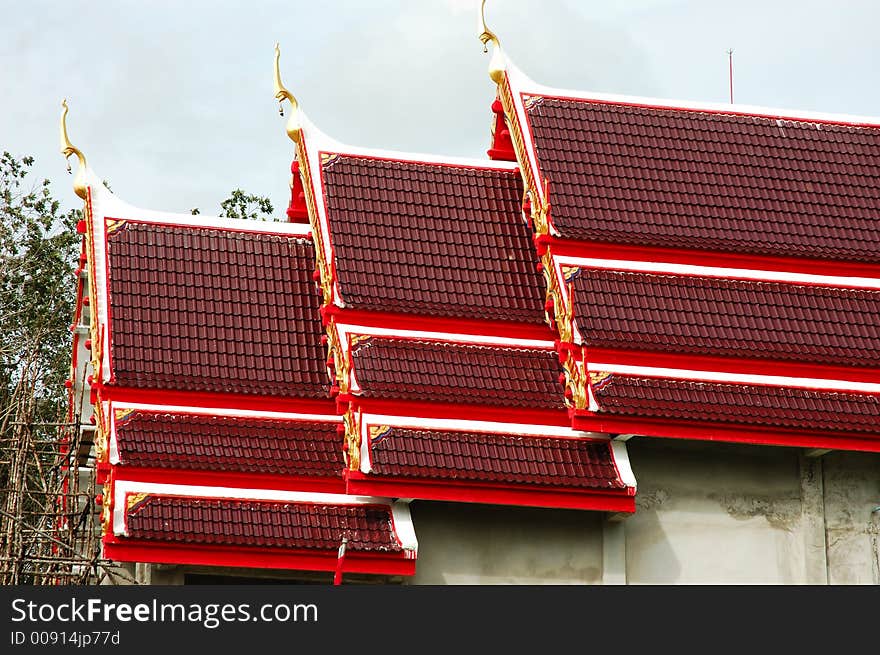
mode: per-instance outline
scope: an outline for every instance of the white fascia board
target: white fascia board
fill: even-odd
[[[317,218],[318,228],[321,233],[321,243],[325,261],[330,268],[334,266],[330,228],[325,205],[325,194],[323,180],[323,170],[321,160],[321,152],[340,144],[317,128],[300,109],[301,139],[300,152],[305,152],[312,186],[312,191]],[[344,307],[344,302],[338,288],[338,283],[334,281],[331,291],[332,301],[335,306]]]
[[[505,171],[513,171],[518,168],[518,164],[514,162],[456,156],[396,151],[337,144],[333,149],[322,148],[320,153],[351,157],[359,157],[405,163],[417,163],[442,165],[482,170]]]
[[[364,413],[362,419],[365,432],[368,426],[386,425],[390,427],[413,428],[417,429],[468,432],[481,432],[514,435],[585,439],[608,439],[609,435],[605,433],[577,431],[567,427],[487,421],[429,418],[385,415]]]
[[[358,415],[358,428],[360,435],[360,471],[365,474],[371,473],[372,469],[371,452],[369,434],[369,424],[364,419],[363,413]]]
[[[633,488],[637,488],[637,482],[632,469],[625,442],[616,440],[611,440],[611,445],[614,462],[621,480],[627,486]]]
[[[109,382],[111,375],[109,359],[110,353],[108,298],[108,280],[106,252],[105,218],[117,200],[92,170],[87,168],[86,178],[89,189],[93,231],[92,235],[93,253],[87,253],[87,257],[95,260],[90,264],[95,276],[94,285],[99,298],[91,298],[92,321],[97,319],[98,331],[102,356],[101,366],[103,383]]]
[[[247,232],[275,234],[284,236],[307,237],[311,227],[305,224],[245,219],[224,218],[205,215],[193,215],[142,209],[128,204],[117,197],[105,187],[90,170],[89,185],[91,189],[93,206],[99,200],[101,215],[106,218],[189,227],[213,228]]]
[[[521,90],[528,95],[555,97],[568,99],[634,105],[663,109],[682,109],[726,114],[741,115],[800,122],[820,122],[867,127],[880,127],[880,117],[809,111],[749,105],[670,99],[566,89],[547,86],[530,79],[524,74],[517,70]]]
[[[115,479],[113,493],[114,504],[113,519],[113,530],[116,535],[126,534],[125,516],[127,512],[126,495],[139,493],[172,496],[237,500],[253,500],[334,505],[360,505],[367,504],[392,506],[391,499],[377,497],[261,489],[250,489],[140,482],[121,479]]]
[[[408,503],[400,501],[396,501],[391,506],[392,516],[395,533],[403,548],[407,553],[408,559],[413,559],[417,556],[418,548],[418,543]]]
[[[710,277],[730,279],[734,278],[761,281],[853,288],[880,289],[880,278],[813,274],[740,268],[679,264],[666,262],[621,260],[553,255],[553,259],[561,273],[561,266],[574,266],[582,268],[602,269],[664,274]]]
[[[758,385],[763,386],[790,387],[822,391],[832,391],[880,394],[880,383],[872,383],[843,380],[750,374],[731,373],[645,366],[638,366],[597,362],[588,362],[588,370],[592,372],[602,372],[639,377],[666,378],[699,382],[711,382]]]
[[[439,341],[503,347],[542,349],[553,350],[555,346],[552,341],[532,339],[522,339],[483,335],[412,330],[383,328],[337,323],[337,329],[344,348],[348,348],[348,335],[355,335],[374,336],[432,341]]]
[[[172,405],[164,405],[118,401],[112,401],[111,410],[122,409],[142,410],[156,412],[177,413],[201,415],[281,420],[290,420],[337,423],[342,422],[342,417],[335,414],[319,414],[254,410],[219,408]]]

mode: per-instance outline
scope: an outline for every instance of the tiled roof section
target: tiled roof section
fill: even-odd
[[[593,388],[594,396],[600,407],[600,413],[651,418],[730,423],[823,431],[865,432],[880,433],[880,398],[875,394],[862,394],[851,392],[837,392],[781,387],[611,375]]]
[[[291,397],[326,397],[329,384],[320,339],[322,329],[319,312],[320,298],[310,275],[314,268],[313,244],[293,237],[214,229],[127,222],[108,235],[113,374],[117,385],[144,388],[271,395]]]
[[[451,480],[599,489],[625,489],[615,466],[609,442],[583,439],[393,428],[371,446],[372,473],[376,475]]]
[[[223,546],[244,546],[298,549],[336,550],[344,536],[349,538],[348,548],[357,551],[401,552],[402,548],[395,535],[390,507],[381,505],[335,505],[310,503],[197,498],[151,495],[128,510],[127,529],[129,538]]]
[[[880,291],[790,284],[774,282],[686,276],[646,274],[596,269],[581,269],[574,281],[577,324],[588,346],[754,358],[763,358],[855,366],[880,366]]]
[[[325,194],[340,291],[347,305],[357,309],[401,312],[435,316],[543,323],[543,283],[537,270],[529,230],[521,217],[521,181],[514,171],[339,156],[324,166]]]
[[[880,129],[614,104],[592,101],[540,98],[528,112],[542,172],[551,182],[553,223],[563,237],[625,244],[880,263]]]
[[[356,375],[363,397],[531,408],[564,408],[564,388],[558,379],[562,371],[555,351],[545,350],[370,337],[352,347],[352,356]]]
[[[337,423],[203,415],[137,411],[116,422],[116,437],[121,460],[125,466],[192,470],[237,472],[317,477],[338,476],[343,465],[340,453],[341,441],[336,431]]]

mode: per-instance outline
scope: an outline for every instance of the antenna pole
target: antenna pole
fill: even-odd
[[[733,49],[728,49],[727,52],[729,60],[729,100],[730,104],[734,104],[733,69]]]

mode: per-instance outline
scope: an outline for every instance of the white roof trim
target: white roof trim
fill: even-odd
[[[101,208],[100,215],[106,218],[129,220],[133,222],[153,223],[191,227],[226,229],[236,231],[275,234],[289,236],[305,237],[311,230],[310,225],[295,223],[225,218],[203,215],[191,215],[143,209],[128,204],[110,192],[90,169],[88,176],[88,183],[92,193],[93,207],[99,203]]]
[[[343,143],[326,134],[314,125],[300,109],[301,121],[309,149],[314,149],[315,153],[337,154],[343,156],[375,158],[406,162],[436,164],[441,164],[471,168],[493,170],[515,170],[518,166],[517,162],[512,162],[451,155],[439,155],[435,153],[422,153],[357,146]],[[321,169],[312,169],[313,174]]]
[[[113,530],[116,535],[126,534],[125,517],[127,513],[125,498],[128,494],[142,493],[161,495],[241,500],[261,500],[283,502],[296,502],[322,504],[347,505],[374,504],[392,506],[391,499],[377,497],[261,489],[250,489],[139,482],[115,478],[113,492],[114,503],[113,520]]]
[[[363,413],[362,418],[365,434],[368,426],[387,425],[391,427],[414,428],[418,429],[469,432],[481,432],[528,436],[540,436],[566,438],[608,439],[609,435],[605,433],[577,431],[567,427],[486,421],[428,418],[371,414]]]
[[[418,550],[418,542],[411,516],[409,505],[405,502],[398,501],[391,505],[392,516],[394,525],[394,530],[404,550],[409,551],[407,558],[412,560],[416,557]]]
[[[101,360],[102,382],[107,383],[110,379],[110,343],[108,309],[108,279],[107,272],[105,222],[108,207],[112,207],[116,199],[92,170],[86,169],[86,182],[90,190],[91,210],[92,215],[94,260],[90,264],[95,276],[94,285],[97,291],[98,299],[91,298],[92,308],[92,321],[97,320],[99,339],[101,339]],[[88,258],[92,260],[92,253],[87,253]]]
[[[808,111],[750,105],[669,99],[557,88],[544,85],[530,79],[516,68],[518,85],[524,94],[538,96],[548,96],[602,102],[627,104],[674,110],[677,109],[703,111],[717,113],[754,116],[803,122],[827,122],[843,124],[857,124],[861,126],[880,127],[880,117]]]
[[[821,391],[835,391],[880,394],[880,383],[857,382],[844,380],[734,373],[616,364],[588,361],[588,370],[592,372],[604,372],[643,377],[659,377],[701,382],[713,382],[757,385],[762,386],[793,387]]]
[[[637,488],[637,482],[633,472],[625,443],[621,441],[612,440],[611,445],[613,458],[622,482],[628,487]]]
[[[112,401],[110,410],[126,409],[173,413],[250,418],[327,422],[336,423],[342,422],[342,417],[334,414],[329,415],[319,414],[269,411],[185,406],[171,405],[163,405],[117,401]]]
[[[737,278],[761,281],[857,288],[872,289],[880,289],[880,278],[812,274],[739,268],[681,264],[662,262],[603,259],[553,255],[553,259],[557,266],[575,266],[583,268],[604,269],[652,273],[724,278]]]
[[[358,335],[437,341],[443,341],[458,342],[479,345],[486,345],[504,347],[546,349],[551,350],[555,347],[553,341],[532,339],[523,339],[470,334],[383,328],[338,323],[337,328],[344,348],[347,341],[347,336],[351,334]]]

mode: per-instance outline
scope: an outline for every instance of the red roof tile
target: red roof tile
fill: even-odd
[[[310,275],[314,268],[314,252],[311,242],[291,237],[214,229],[127,222],[108,236],[111,333],[113,374],[117,385],[146,388],[306,397],[326,397],[329,384],[321,345],[320,298]]]
[[[528,113],[541,170],[551,183],[553,223],[563,237],[627,244],[880,263],[880,129],[670,109],[609,104],[605,102],[543,98],[534,103]]]
[[[731,423],[827,431],[880,432],[880,399],[878,395],[765,386],[612,375],[594,386],[594,395],[601,409],[599,413],[650,418]]]
[[[153,412],[137,410],[122,419],[117,419],[115,432],[121,463],[126,466],[211,471],[227,471],[298,476],[338,476],[343,466],[340,450],[342,442],[336,431],[336,423]]]
[[[152,540],[226,546],[242,546],[334,550],[339,547],[342,537],[349,537],[348,548],[355,551],[401,552],[402,548],[395,535],[390,507],[383,505],[330,505],[309,503],[196,498],[151,495],[128,510],[127,521],[127,536],[136,539]]]
[[[362,390],[361,396],[390,399],[535,408],[564,408],[564,388],[558,379],[562,371],[555,351],[458,344],[435,341],[422,341],[371,337],[356,344],[351,351],[357,380]]]
[[[329,221],[335,253],[339,289],[347,305],[356,309],[401,312],[435,316],[543,323],[543,283],[538,272],[529,230],[521,217],[521,181],[515,171],[491,170],[455,166],[339,156],[324,165],[325,193]]]
[[[880,291],[689,276],[647,274],[595,269],[581,269],[574,281],[577,324],[588,346],[695,354],[778,359],[857,366],[880,366]]]
[[[617,471],[609,442],[574,438],[543,437],[464,432],[408,429],[395,427],[371,444],[372,475],[423,478],[446,480],[487,482],[601,489],[621,489],[626,488]]]

